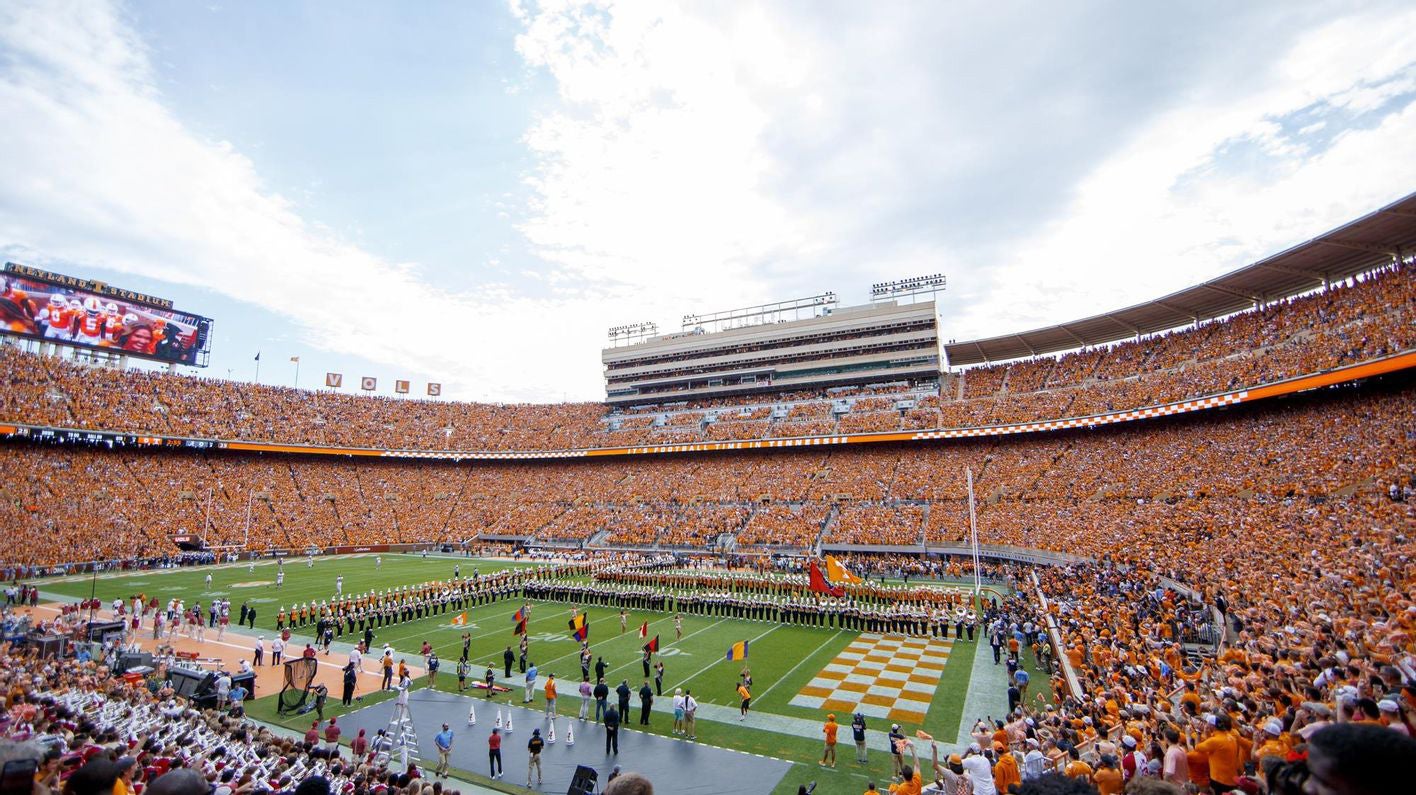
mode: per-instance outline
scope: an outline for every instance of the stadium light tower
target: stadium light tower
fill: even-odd
[[[876,302],[923,295],[928,295],[932,296],[945,289],[946,277],[940,273],[931,275],[914,277],[885,282],[873,283],[871,289],[871,301]]]
[[[621,325],[609,328],[608,335],[610,347],[617,347],[622,344],[629,345],[657,335],[658,331],[657,323],[652,321],[647,321],[638,323]]]

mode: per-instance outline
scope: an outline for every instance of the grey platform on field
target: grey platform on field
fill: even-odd
[[[605,755],[605,730],[599,725],[561,716],[556,723],[556,744],[547,746],[542,754],[543,784],[535,790],[547,793],[566,792],[578,764],[596,769],[601,788],[614,765],[645,775],[662,791],[678,793],[722,793],[726,795],[768,795],[792,767],[790,762],[642,732],[621,725],[618,755]],[[502,756],[506,783],[520,786],[526,782],[528,757],[527,744],[535,728],[547,739],[549,725],[543,712],[469,696],[419,689],[410,694],[410,710],[420,743],[420,767],[430,773],[437,760],[432,741],[445,721],[454,731],[451,766],[484,776],[489,772],[487,741],[499,710],[513,716],[513,733],[503,733]],[[351,712],[339,718],[345,737],[351,737],[362,727],[370,737],[388,724],[394,706],[391,700]],[[477,725],[467,726],[468,708],[476,705]],[[567,727],[575,730],[575,745],[567,746],[564,739]],[[731,769],[732,776],[721,775]]]

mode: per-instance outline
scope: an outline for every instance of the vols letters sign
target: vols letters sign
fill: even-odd
[[[406,380],[395,380],[395,393],[407,394],[409,391],[410,382]]]
[[[427,394],[430,396],[440,396],[441,392],[441,383],[428,383],[427,388]]]
[[[326,373],[326,387],[337,388],[342,387],[342,374],[338,373]]]
[[[373,377],[366,377],[361,377],[361,389],[367,391],[372,391],[376,389],[377,385],[377,379]]]

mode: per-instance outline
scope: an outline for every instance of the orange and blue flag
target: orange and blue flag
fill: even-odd
[[[520,623],[526,620],[525,612],[524,607],[518,609],[513,617],[513,623]]]
[[[749,641],[740,641],[731,645],[726,654],[726,660],[744,660],[748,655]]]

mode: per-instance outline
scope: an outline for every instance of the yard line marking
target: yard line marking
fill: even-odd
[[[715,627],[727,618],[721,617],[710,625],[694,632],[680,640],[685,640]],[[607,670],[608,673],[632,666],[641,660],[635,660],[628,663]],[[665,646],[665,648],[676,646],[680,641],[673,641]]]
[[[577,657],[580,653],[578,648],[574,651],[546,662],[542,665],[537,665],[538,669],[542,668],[556,662],[572,657]],[[632,635],[628,632],[612,637],[603,643],[612,642],[617,639],[621,639],[632,636],[637,637],[637,627],[636,630]],[[651,622],[651,626],[670,619],[673,616],[665,616],[664,618]]]
[[[712,668],[715,665],[723,661],[723,658],[719,658],[690,676],[674,685],[670,689],[675,689],[685,684],[692,679]],[[776,624],[765,632],[758,636],[749,640],[748,643],[755,642],[785,625],[783,624]]]
[[[838,629],[809,654],[804,657],[785,674],[777,678],[775,682],[765,690],[758,694],[754,695],[754,698],[759,699],[763,698],[779,684],[790,677],[799,667],[818,652],[829,643],[838,637],[844,630]]]

